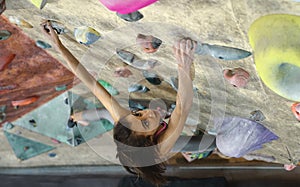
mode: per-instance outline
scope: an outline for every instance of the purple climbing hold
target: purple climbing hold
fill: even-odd
[[[221,124],[217,130],[216,141],[217,147],[221,153],[227,156],[239,158],[251,152],[256,150],[261,149],[263,144],[270,142],[273,140],[277,140],[279,137],[265,127],[261,124],[251,120],[238,117],[225,117]]]

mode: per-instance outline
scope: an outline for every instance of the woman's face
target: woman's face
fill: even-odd
[[[131,129],[137,135],[142,135],[146,136],[150,135],[154,135],[158,128],[160,123],[161,117],[159,112],[155,110],[151,110],[147,109],[149,110],[145,110],[134,112],[133,112],[125,118],[127,122],[127,128]]]

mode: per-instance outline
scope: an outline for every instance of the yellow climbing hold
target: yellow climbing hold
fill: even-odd
[[[82,27],[75,28],[74,31],[74,35],[77,41],[82,44],[89,45],[97,41],[100,37],[100,33],[94,29],[90,27],[84,26],[80,26]]]
[[[300,101],[300,28],[300,16],[284,14],[273,14],[261,17],[254,22],[251,26],[248,33],[250,44],[254,51],[254,58],[257,70],[260,77],[265,84],[267,86],[273,91],[279,95],[289,100]]]
[[[36,7],[40,9],[44,8],[45,4],[46,6],[47,0],[31,0],[31,3],[36,6]]]

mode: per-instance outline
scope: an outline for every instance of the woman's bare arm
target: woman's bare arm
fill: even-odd
[[[194,57],[194,47],[197,43],[189,39],[182,39],[175,44],[174,49],[174,53],[177,60],[178,66],[178,88],[176,102],[176,106],[170,118],[168,127],[165,133],[161,136],[159,140],[160,144],[160,154],[163,155],[167,154],[172,148],[180,135],[182,131],[189,113],[193,100],[193,90],[191,74],[191,67]]]
[[[100,101],[107,110],[108,110],[112,117],[115,122],[129,113],[129,110],[128,110],[124,108],[107,92],[105,88],[96,81],[85,68],[72,54],[61,42],[58,36],[51,26],[51,23],[48,21],[42,24],[41,24],[43,28],[42,29],[46,36],[48,36],[59,52],[60,52],[74,74],[83,82]],[[46,24],[47,28],[51,31],[47,32],[44,28]]]

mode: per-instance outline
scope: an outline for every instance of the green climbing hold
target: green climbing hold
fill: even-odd
[[[65,85],[58,85],[60,86],[56,86],[55,89],[57,91],[63,91],[67,89],[67,86]]]
[[[116,88],[115,88],[109,83],[103,80],[99,79],[98,82],[112,95],[118,95],[119,93]]]

